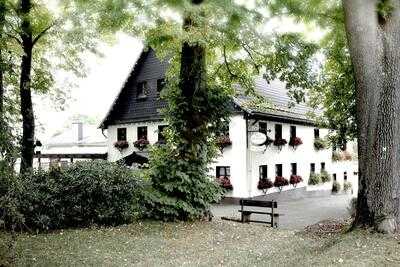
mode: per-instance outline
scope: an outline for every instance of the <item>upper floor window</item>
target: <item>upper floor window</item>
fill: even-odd
[[[117,141],[127,141],[127,129],[125,128],[118,128],[117,131]]]
[[[282,176],[283,171],[282,168],[282,164],[276,164],[275,166],[276,172],[276,176]]]
[[[315,128],[314,131],[314,138],[316,139],[320,137],[320,130],[317,128]]]
[[[264,179],[265,177],[265,180],[268,176],[268,170],[267,165],[262,165],[260,166],[259,167],[259,179]]]
[[[310,171],[311,173],[315,173],[315,163],[311,163],[310,166]]]
[[[291,163],[291,174],[293,175],[297,175],[297,163]]]
[[[140,126],[142,127],[138,127],[137,130],[137,134],[138,140],[141,139],[147,140],[147,127],[145,126]]]
[[[333,175],[333,181],[336,181],[337,180],[337,176],[336,173],[333,173],[332,177]]]
[[[275,124],[275,140],[283,139],[282,138],[282,125],[280,124]]]
[[[167,126],[168,125],[159,125],[158,128],[158,141],[161,142],[165,142],[165,136],[163,132]]]
[[[142,81],[137,84],[137,98],[146,98],[148,93],[148,85],[147,81]]]
[[[297,136],[296,130],[296,126],[290,126],[290,139],[296,138]]]
[[[225,177],[230,178],[230,166],[217,166],[216,169],[216,175],[217,179],[219,177]]]
[[[348,176],[347,178],[347,172],[344,172],[344,176],[342,177],[344,177],[344,181],[347,181]]]
[[[321,162],[321,171],[325,171],[325,166],[326,166],[325,162]]]
[[[265,122],[259,122],[259,132],[262,133],[267,134],[267,123]]]
[[[165,87],[166,83],[164,78],[160,79],[158,79],[157,82],[157,92],[160,93],[164,87]]]

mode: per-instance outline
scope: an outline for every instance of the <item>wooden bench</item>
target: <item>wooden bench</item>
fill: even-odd
[[[241,222],[244,223],[256,222],[257,223],[263,223],[271,225],[271,227],[278,227],[279,220],[279,216],[283,214],[279,214],[276,212],[277,206],[277,202],[275,201],[254,200],[250,199],[241,199],[240,202],[241,209],[239,211],[241,214]],[[259,220],[251,220],[251,214],[264,214],[268,216],[269,216],[270,220],[263,221]],[[245,207],[259,207],[266,208],[266,211],[253,210],[245,209]]]

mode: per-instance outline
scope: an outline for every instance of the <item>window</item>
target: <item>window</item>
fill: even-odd
[[[228,166],[217,166],[216,169],[216,175],[217,179],[219,177],[226,177],[230,178],[230,167]]]
[[[297,137],[296,128],[296,126],[290,126],[290,138],[292,139],[296,137]]]
[[[314,130],[314,138],[316,139],[320,137],[320,132],[318,128],[317,128],[315,129]]]
[[[282,138],[282,125],[280,124],[275,124],[275,140],[283,139]]]
[[[143,139],[147,140],[147,127],[145,126],[141,126],[143,127],[138,127],[137,130],[137,137],[139,141],[139,139]]]
[[[117,131],[117,141],[127,141],[127,129],[125,128],[118,128]]]
[[[321,162],[321,171],[324,171],[325,169],[325,162]]]
[[[358,172],[353,172],[353,175],[357,176],[358,174]]]
[[[344,177],[344,181],[347,181],[347,172],[344,172],[343,179]]]
[[[297,163],[291,163],[291,174],[293,175],[297,175]]]
[[[276,167],[276,176],[282,176],[282,164],[277,164],[275,165]]]
[[[262,133],[267,134],[267,123],[265,122],[259,122],[259,132]]]
[[[159,125],[158,128],[158,141],[161,142],[165,142],[165,137],[163,133],[164,129],[168,126],[166,125]]]
[[[139,82],[137,85],[137,98],[145,98],[147,97],[148,89],[148,85],[147,81],[142,81],[144,82]]]
[[[259,177],[260,179],[267,178],[268,176],[268,170],[267,165],[263,165],[259,166]]]
[[[336,173],[333,173],[333,181],[336,181],[337,179],[337,177]]]
[[[311,163],[310,166],[310,171],[311,173],[315,173],[315,163]]]
[[[157,92],[160,93],[165,86],[166,82],[165,84],[165,80],[163,77],[162,79],[158,79],[157,82]]]

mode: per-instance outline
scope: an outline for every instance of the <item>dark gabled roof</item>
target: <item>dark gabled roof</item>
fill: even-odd
[[[167,104],[160,99],[155,87],[158,79],[163,78],[169,62],[158,60],[154,51],[150,48],[141,54],[129,76],[105,118],[100,126],[103,129],[107,129],[109,125],[137,122],[141,122],[158,120],[162,120],[159,110]],[[237,94],[233,99],[233,104],[243,112],[251,117],[262,119],[263,118],[278,121],[313,125],[316,122],[309,118],[309,113],[316,113],[320,114],[320,111],[316,111],[308,107],[304,104],[293,104],[290,98],[287,94],[287,90],[284,83],[279,81],[273,81],[269,84],[264,78],[257,78],[255,81],[255,93],[260,96],[265,100],[261,105],[257,104],[254,96],[249,96],[242,93],[240,89],[237,89]],[[136,82],[146,80],[150,82],[150,91],[146,100],[139,100],[136,96]]]

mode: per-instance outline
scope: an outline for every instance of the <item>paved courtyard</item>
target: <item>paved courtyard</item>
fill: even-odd
[[[345,219],[349,217],[349,214],[347,210],[351,199],[351,195],[328,195],[330,196],[310,197],[298,199],[282,199],[278,200],[278,213],[284,214],[280,219],[279,224],[279,228],[300,230],[309,225],[314,224],[320,221],[328,219]],[[240,214],[238,211],[241,207],[237,205],[230,205],[222,204],[213,206],[214,219],[219,219],[223,216],[231,218],[240,218]],[[259,215],[253,214],[255,220],[267,215]]]

